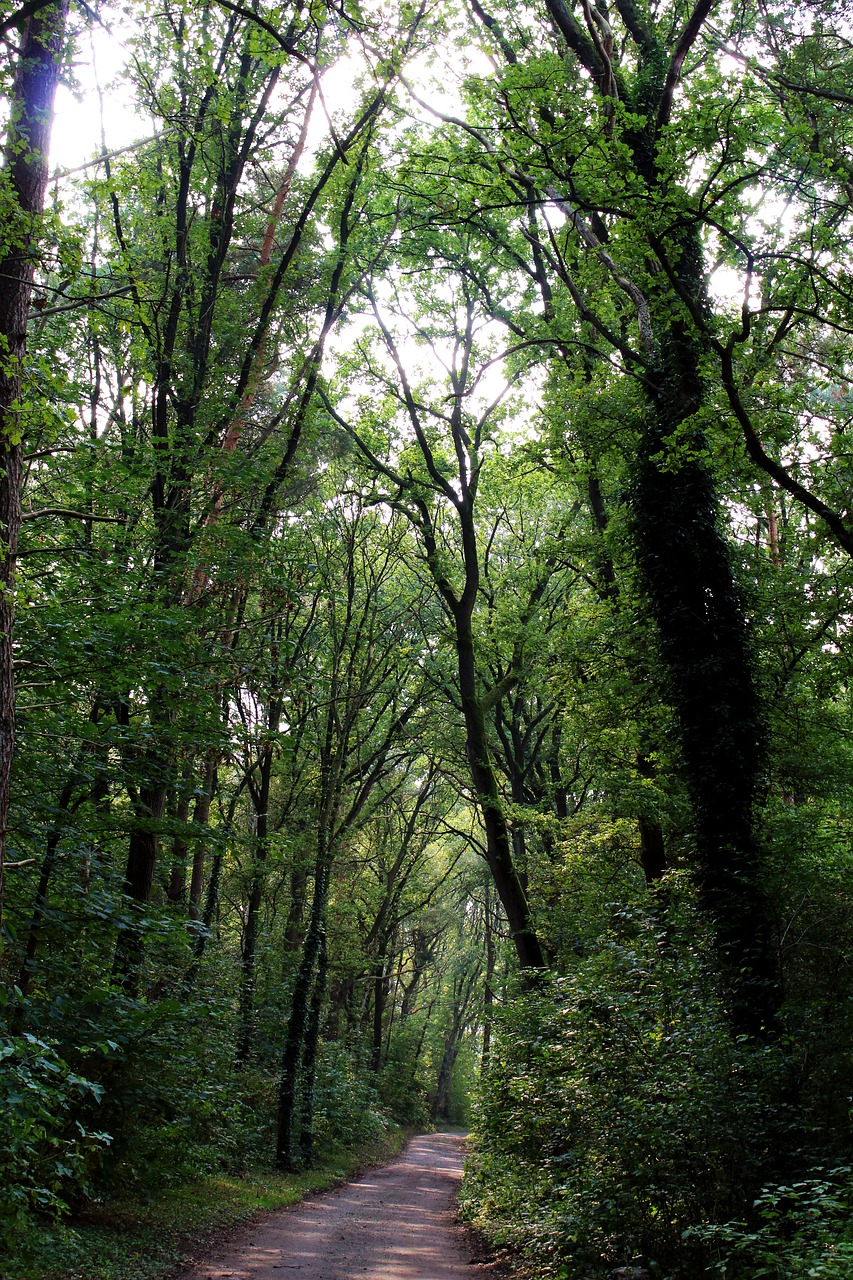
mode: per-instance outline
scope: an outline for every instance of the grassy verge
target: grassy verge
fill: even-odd
[[[0,1261],[0,1280],[164,1280],[186,1262],[216,1245],[216,1236],[261,1212],[287,1208],[311,1192],[325,1189],[353,1176],[362,1168],[386,1162],[398,1152],[409,1134],[396,1128],[368,1146],[349,1151],[339,1148],[322,1152],[316,1168],[289,1176],[269,1170],[255,1170],[243,1176],[215,1176],[162,1192],[146,1203],[122,1202],[91,1206],[84,1218],[31,1231],[17,1256]]]

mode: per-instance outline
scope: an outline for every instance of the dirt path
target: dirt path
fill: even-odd
[[[198,1265],[183,1275],[182,1280],[359,1280],[480,1280],[494,1270],[474,1262],[464,1232],[455,1225],[453,1205],[462,1170],[464,1138],[455,1134],[437,1134],[414,1138],[399,1157],[390,1164],[336,1190],[315,1197],[244,1230],[234,1237],[216,1259]]]

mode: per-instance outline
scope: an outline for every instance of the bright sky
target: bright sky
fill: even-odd
[[[134,107],[131,91],[120,75],[129,53],[124,41],[131,29],[127,19],[113,11],[111,31],[96,23],[83,34],[74,66],[79,89],[75,92],[64,86],[58,91],[56,117],[52,134],[51,167],[67,171],[86,164],[100,151],[102,126],[108,151],[115,151],[152,134],[155,125]],[[434,50],[407,69],[407,78],[416,85],[420,96],[452,115],[461,111],[459,83],[466,71],[489,74],[491,67],[484,54],[474,47],[466,50],[464,56],[451,43],[446,50]],[[360,53],[355,52],[327,70],[322,81],[325,103],[332,113],[352,102],[354,83],[363,65]],[[741,274],[728,267],[720,267],[710,281],[712,294],[720,301],[739,306],[742,296],[743,282]],[[311,153],[327,135],[327,120],[319,102],[315,108],[309,144],[302,164],[310,164]],[[485,380],[490,396],[496,394],[502,373],[497,365]],[[442,127],[433,117],[412,103],[413,115]],[[338,344],[352,342],[352,331],[338,336]],[[412,363],[422,363],[425,354],[421,349]],[[410,359],[416,352],[403,338]],[[103,127],[98,85],[103,93]]]
[[[101,149],[101,109],[97,86],[104,92],[103,125],[108,151],[116,150],[150,135],[153,124],[136,110],[129,87],[121,81],[121,72],[129,54],[124,42],[131,28],[127,20],[116,14],[109,28],[95,23],[81,38],[74,65],[78,91],[59,86],[51,145],[51,169],[69,170],[85,164]],[[462,54],[450,44],[444,56],[436,49],[409,64],[405,75],[433,103],[448,114],[460,111],[459,83],[464,75],[473,71],[488,74],[492,68],[484,54],[474,47]],[[364,66],[360,49],[325,70],[322,83],[325,102],[332,114],[352,102],[355,82]],[[327,137],[327,120],[321,105],[317,104],[309,137],[307,156]],[[429,119],[426,113],[412,104],[414,114]]]
[[[51,168],[69,169],[85,163],[101,146],[101,115],[97,84],[104,89],[116,80],[126,56],[120,25],[116,23],[112,34],[99,25],[92,26],[90,34],[84,34],[73,66],[80,89],[76,92],[61,84],[57,92],[56,111],[51,140]],[[127,86],[117,84],[104,93],[104,127],[108,149],[119,148],[146,135],[148,121],[142,121],[134,110]]]

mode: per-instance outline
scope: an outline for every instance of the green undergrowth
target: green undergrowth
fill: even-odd
[[[214,1246],[218,1235],[262,1212],[286,1208],[310,1193],[334,1186],[364,1168],[391,1160],[410,1134],[397,1127],[352,1150],[331,1146],[321,1151],[314,1169],[287,1175],[261,1168],[241,1176],[221,1174],[165,1190],[145,1202],[127,1200],[89,1205],[84,1213],[66,1222],[51,1223],[28,1230],[26,1242],[13,1257],[0,1260],[0,1280],[163,1280]]]

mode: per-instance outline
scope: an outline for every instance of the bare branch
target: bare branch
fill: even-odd
[[[23,512],[21,516],[21,522],[48,517],[58,517],[76,519],[89,522],[124,523],[124,517],[113,517],[55,507],[28,512]]]

